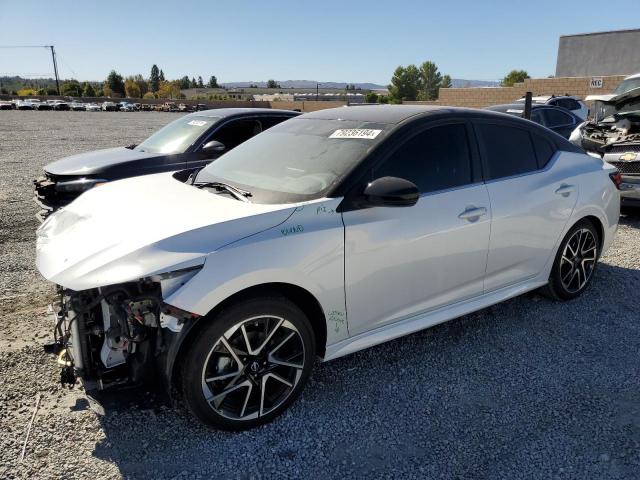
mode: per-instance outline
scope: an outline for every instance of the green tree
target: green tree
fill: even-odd
[[[450,76],[448,75],[443,75],[441,83],[440,88],[451,88],[452,86],[452,80]]]
[[[368,103],[378,103],[379,97],[375,92],[370,92],[365,95],[365,101]]]
[[[180,80],[180,88],[183,89],[189,89],[190,87],[190,82],[189,77],[185,75]]]
[[[143,95],[143,99],[154,99],[156,98],[155,94],[151,92],[148,92]]]
[[[83,86],[82,95],[84,97],[95,97],[97,96],[95,91],[92,85],[88,82],[84,82]]]
[[[201,76],[198,77],[197,86],[198,88],[202,88],[204,87],[203,80]]]
[[[195,78],[196,77],[192,77],[192,78],[190,82],[190,88],[197,88],[197,82]]]
[[[61,94],[65,96],[80,97],[82,94],[82,88],[80,84],[77,80],[69,80],[64,83],[61,87]]]
[[[162,83],[163,82],[165,81],[165,76],[163,70],[161,69],[159,73],[159,79]]]
[[[389,96],[387,95],[380,95],[378,100],[380,104],[388,104],[389,102]]]
[[[416,100],[417,96],[421,89],[421,76],[418,68],[414,65],[410,65],[406,67],[401,66],[397,67],[391,80],[391,84],[388,87],[391,96],[390,100],[394,103],[400,103],[404,100]]]
[[[208,83],[208,87],[211,88],[219,88],[219,85],[218,85],[216,76],[211,76],[209,81]]]
[[[108,89],[111,93],[112,96],[124,96],[125,94],[124,82],[123,77],[114,70],[112,70],[108,76],[105,82],[104,90],[106,91]]]
[[[436,64],[430,61],[426,61],[421,65],[419,70],[420,74],[420,91],[418,97],[421,100],[434,100],[438,98],[438,93],[442,80],[442,76],[438,69]]]
[[[527,72],[523,70],[513,70],[507,74],[503,79],[501,83],[502,86],[512,86],[516,83],[522,83],[525,79],[530,78]]]
[[[157,92],[159,88],[160,82],[160,78],[158,66],[154,64],[151,69],[151,71],[149,79],[149,85],[151,92]]]
[[[281,88],[280,84],[275,81],[276,80],[270,79],[267,82],[267,88],[270,88],[277,89]]]
[[[39,96],[43,96],[47,95],[47,91],[46,88],[39,88],[37,91],[37,95]]]

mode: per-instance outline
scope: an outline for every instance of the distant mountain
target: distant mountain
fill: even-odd
[[[352,82],[319,82],[312,80],[287,80],[285,81],[277,81],[280,85],[282,89],[296,88],[297,89],[315,89],[318,83],[320,88],[329,89],[343,89]],[[240,82],[227,82],[220,85],[226,88],[246,88],[251,85],[255,85],[260,88],[266,88],[267,82],[265,81],[242,81]],[[365,90],[386,89],[386,86],[373,83],[352,83],[358,88]]]
[[[318,82],[314,80],[287,80],[285,81],[277,81],[280,85],[282,89],[296,88],[297,89],[315,89],[317,84],[319,83],[320,88],[331,89],[344,89],[347,84],[351,84],[351,82]],[[452,86],[456,88],[477,87],[490,87],[499,86],[500,81],[469,80],[463,79],[452,79]],[[226,88],[246,88],[251,85],[255,85],[260,88],[266,88],[267,81],[242,81],[238,82],[227,82],[220,85]],[[387,86],[368,82],[360,83],[354,83],[357,88],[365,90],[375,90],[386,89]]]
[[[456,79],[452,79],[452,87],[457,88],[482,87],[495,87],[500,85],[500,81],[492,81],[476,80]]]

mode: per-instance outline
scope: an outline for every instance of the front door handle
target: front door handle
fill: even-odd
[[[458,218],[473,221],[477,220],[480,217],[486,215],[487,211],[486,207],[467,207],[463,212],[458,215]]]
[[[575,190],[575,186],[566,184],[562,184],[556,191],[555,189],[555,193],[564,197],[567,197]]]

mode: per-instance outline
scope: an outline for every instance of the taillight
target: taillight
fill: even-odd
[[[609,175],[612,181],[615,185],[618,190],[621,190],[620,186],[622,182],[622,177],[621,172],[617,171],[613,173],[610,173]]]

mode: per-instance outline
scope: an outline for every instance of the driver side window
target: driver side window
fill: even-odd
[[[461,186],[472,183],[471,157],[465,124],[450,124],[431,128],[410,138],[381,165],[373,170],[373,179],[388,176],[403,178],[412,182],[416,185],[421,193],[433,192]]]

